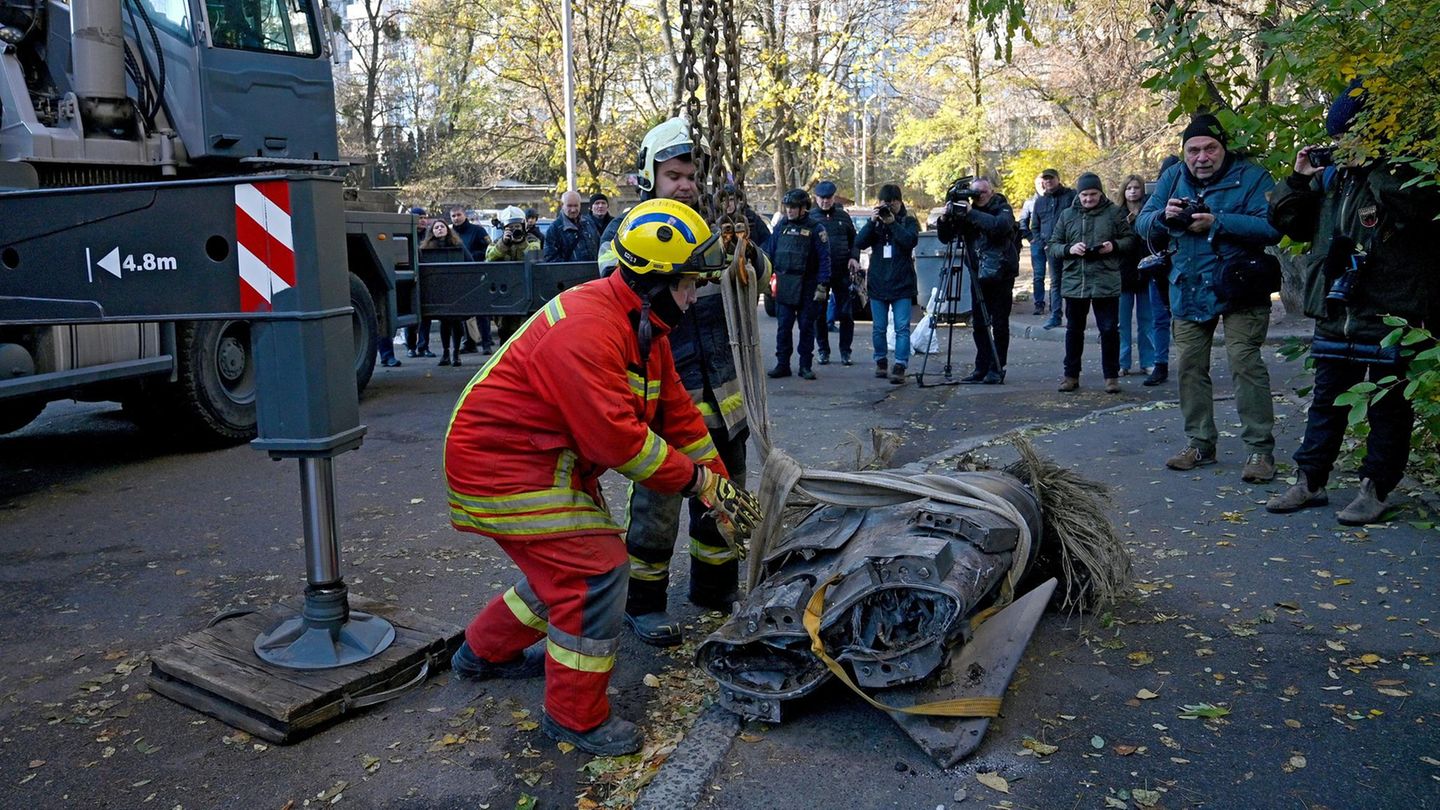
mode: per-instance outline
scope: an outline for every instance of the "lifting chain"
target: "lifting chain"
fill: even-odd
[[[675,114],[681,114],[681,109],[693,127],[698,120],[700,111],[698,95],[699,79],[695,71],[694,32],[694,12],[692,0],[679,0],[680,32],[682,47],[682,53],[679,68],[681,83],[685,92],[678,95]]]
[[[727,119],[725,130],[728,139],[726,158],[733,174],[736,187],[743,189],[744,159],[743,131],[740,102],[740,77],[739,32],[734,15],[734,0],[720,0],[723,32],[725,46]]]
[[[722,86],[719,75],[720,35],[717,16],[718,8],[717,0],[702,0],[701,8],[704,63],[704,78],[706,110],[707,116],[705,129],[710,141],[709,182],[710,199],[722,189],[725,181],[726,164],[729,154],[727,132],[722,123]]]

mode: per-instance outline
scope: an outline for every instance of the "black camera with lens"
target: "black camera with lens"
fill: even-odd
[[[1350,305],[1356,296],[1367,257],[1365,253],[1355,252],[1349,256],[1348,264],[1343,271],[1332,283],[1325,297],[1327,302],[1342,306]]]
[[[888,224],[894,222],[895,218],[894,212],[891,208],[888,203],[882,203],[875,208],[875,215],[883,222]]]
[[[1182,230],[1188,229],[1193,223],[1196,214],[1205,213],[1210,213],[1211,210],[1208,205],[1201,200],[1193,198],[1182,198],[1180,210],[1173,216],[1164,218],[1162,222],[1169,227]]]
[[[1334,165],[1335,159],[1334,160],[1335,146],[1312,146],[1307,153],[1307,160],[1311,167],[1318,169]]]

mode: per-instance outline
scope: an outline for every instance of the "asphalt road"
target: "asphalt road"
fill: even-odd
[[[1153,797],[1160,807],[1440,807],[1435,611],[1435,533],[1399,520],[1386,529],[1341,531],[1323,510],[1278,520],[1257,507],[1270,488],[1240,484],[1238,439],[1222,439],[1222,464],[1188,476],[1165,472],[1160,463],[1181,441],[1173,385],[1147,389],[1127,377],[1122,395],[1101,394],[1092,343],[1080,394],[1057,395],[1059,343],[1016,339],[1006,386],[920,387],[876,381],[865,350],[854,367],[820,366],[818,381],[782,380],[769,388],[775,437],[804,464],[846,470],[869,456],[872,429],[898,436],[896,464],[944,456],[947,447],[1033,425],[1045,452],[1117,487],[1116,518],[1133,550],[1142,590],[1105,625],[1094,618],[1046,617],[979,756],[950,771],[935,768],[889,721],[844,692],[828,688],[788,711],[780,727],[746,726],[701,798],[702,807],[952,807],[963,789],[967,806],[1090,807]],[[10,781],[4,806],[183,807],[513,807],[527,795],[540,807],[574,807],[606,762],[560,751],[533,728],[542,694],[539,682],[458,685],[441,678],[294,746],[267,746],[145,690],[146,652],[195,629],[226,608],[267,604],[303,588],[297,467],[242,447],[202,453],[158,452],[110,406],[52,405],[35,425],[0,440],[0,697],[0,777]],[[447,527],[439,449],[450,407],[472,372],[407,362],[401,369],[379,369],[360,411],[369,430],[363,447],[336,460],[346,578],[356,593],[397,603],[459,625],[514,576],[497,549]],[[625,639],[613,681],[616,708],[656,735],[692,717],[695,703],[661,695],[704,692],[683,653],[661,652]],[[1229,716],[1209,721],[1179,719],[1179,707],[1204,702],[1230,709]],[[1281,401],[1281,455],[1299,439],[1295,406]],[[979,784],[974,774],[993,770],[1010,781],[1008,797]],[[1047,756],[1019,756],[1026,735],[1059,747]],[[1421,521],[1424,507],[1408,497],[1406,519]],[[1222,429],[1234,421],[1231,403],[1219,403]],[[682,603],[681,614],[699,628],[703,618]],[[606,482],[612,504],[620,503],[620,482]],[[956,351],[970,357],[969,335],[961,332]],[[646,674],[660,675],[664,688],[645,686]]]

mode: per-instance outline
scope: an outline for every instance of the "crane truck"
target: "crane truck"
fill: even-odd
[[[98,186],[285,172],[333,173],[349,167],[339,156],[328,36],[318,2],[300,0],[0,0],[0,191]],[[256,373],[247,320],[27,325],[0,325],[0,435],[26,426],[52,400],[117,401],[134,421],[200,440],[241,441],[256,433]],[[418,321],[417,256],[413,218],[407,214],[346,211],[345,226],[357,390],[363,390],[374,373],[376,338]],[[165,221],[125,242],[94,246],[87,258],[94,274],[122,279],[138,274],[165,274],[176,270],[176,257],[165,248],[167,234],[186,229],[186,221]],[[8,215],[0,193],[0,245],[4,245]],[[0,274],[13,269],[0,249]]]

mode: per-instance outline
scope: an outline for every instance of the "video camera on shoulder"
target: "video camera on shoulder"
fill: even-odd
[[[955,181],[947,191],[945,198],[947,213],[963,213],[980,195],[971,188],[975,177],[967,175]]]

